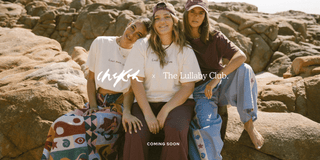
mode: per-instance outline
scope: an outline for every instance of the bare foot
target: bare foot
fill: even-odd
[[[244,128],[248,133],[250,137],[250,138],[254,145],[257,150],[260,150],[263,145],[264,141],[264,139],[261,134],[257,131],[253,125],[252,119],[249,120],[249,121],[244,124]]]

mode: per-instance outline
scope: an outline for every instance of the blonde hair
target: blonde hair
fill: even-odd
[[[154,23],[155,23],[154,17],[153,16],[151,20],[150,35],[148,40],[149,44],[149,47],[157,54],[160,61],[160,64],[162,68],[167,64],[166,59],[165,61],[166,55],[167,55],[165,50],[162,45],[161,39],[160,39],[159,35],[154,27]],[[182,25],[178,23],[173,23],[172,37],[173,43],[177,44],[180,48],[179,49],[179,54],[180,52],[182,53],[184,45],[185,46],[187,46],[186,40],[184,34],[182,30]],[[173,16],[172,18],[173,22],[174,22]]]

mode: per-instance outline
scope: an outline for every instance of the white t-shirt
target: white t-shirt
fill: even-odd
[[[202,75],[195,55],[193,50],[189,47],[183,47],[183,53],[179,52],[179,46],[174,43],[166,49],[167,56],[166,58],[167,64],[162,69],[158,57],[149,46],[148,38],[144,38],[137,41],[134,45],[129,55],[125,65],[124,70],[133,69],[131,73],[134,73],[139,70],[140,71],[137,76],[145,78],[143,83],[145,88],[147,99],[150,102],[168,102],[181,87],[181,83],[192,82],[196,82],[202,79],[198,74]]]
[[[128,92],[130,85],[130,80],[126,81],[122,80],[122,79],[116,83],[117,78],[116,76],[120,74],[123,70],[126,60],[126,58],[129,53],[131,49],[125,49],[120,47],[116,42],[116,37],[108,36],[99,36],[92,42],[86,64],[88,66],[89,70],[95,73],[95,78],[96,90],[100,87],[104,89],[110,90],[116,92]]]

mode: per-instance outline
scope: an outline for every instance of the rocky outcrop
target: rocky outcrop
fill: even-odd
[[[71,59],[67,52],[62,51],[60,44],[56,41],[51,39],[35,35],[31,32],[25,29],[17,29],[0,28],[0,101],[0,126],[0,139],[1,143],[0,148],[0,159],[41,159],[41,155],[48,130],[51,124],[56,118],[69,111],[78,108],[82,108],[83,104],[87,101],[86,90],[86,81],[79,65]]]
[[[224,141],[224,147],[222,151],[223,159],[230,160],[240,160],[244,159],[249,160],[254,160],[261,159],[265,160],[284,159],[296,160],[307,159],[319,159],[320,156],[316,148],[320,145],[319,138],[320,140],[320,124],[302,116],[302,115],[294,113],[276,113],[258,112],[258,119],[254,123],[255,127],[261,134],[265,140],[263,147],[259,151],[255,149],[251,141],[247,132],[243,128],[243,124],[240,120],[236,107],[230,107],[228,110],[228,121],[225,140]]]
[[[308,56],[304,57],[301,57],[295,58],[291,65],[287,70],[287,72],[282,76],[285,78],[293,77],[294,76],[299,75],[303,77],[311,76],[313,75],[320,74],[320,56]]]
[[[258,11],[258,7],[255,6],[247,3],[231,2],[217,3],[213,2],[209,2],[209,4],[208,8],[213,11],[231,11],[248,12],[256,12]]]
[[[217,21],[218,22],[226,24],[243,35],[249,37],[252,43],[252,51],[250,55],[250,64],[253,69],[256,73],[264,70],[267,66],[273,54],[278,48],[281,42],[277,39],[278,33],[278,27],[275,21],[269,20],[262,17],[251,15],[253,14],[247,14],[235,12],[223,12]]]
[[[320,119],[318,115],[320,114],[320,103],[319,98],[315,98],[320,92],[320,75],[317,75],[304,78],[299,76],[285,79],[279,77],[274,79],[267,77],[263,83],[258,83],[259,87],[258,94],[258,102],[259,110],[269,112],[295,112],[307,117],[319,123],[320,123]]]
[[[6,2],[4,2],[0,1],[0,27],[12,27],[16,26],[16,23],[18,19],[19,19],[21,15],[26,13],[26,11],[22,5]]]

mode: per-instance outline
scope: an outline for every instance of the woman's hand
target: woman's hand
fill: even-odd
[[[93,106],[89,105],[90,108],[83,114],[86,116],[91,115],[93,113],[97,112],[99,110],[98,107],[99,106],[95,106],[91,105]]]
[[[158,121],[154,115],[153,112],[152,114],[144,115],[145,117],[146,122],[148,126],[150,132],[154,134],[157,134],[159,131],[159,126]]]
[[[212,90],[217,86],[220,81],[220,79],[214,79],[209,83],[207,84],[204,92],[206,97],[209,99],[211,99],[212,95]]]
[[[166,119],[168,115],[168,112],[162,108],[159,113],[158,112],[157,118],[159,125],[159,129],[161,130],[164,126]]]
[[[143,125],[141,121],[136,117],[129,113],[125,112],[123,114],[122,120],[122,124],[124,128],[125,132],[129,131],[130,134],[132,134],[132,125],[136,134],[137,133],[137,129],[138,127],[140,131],[142,126],[143,128]],[[126,124],[128,124],[128,130],[127,129]]]

